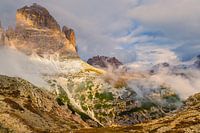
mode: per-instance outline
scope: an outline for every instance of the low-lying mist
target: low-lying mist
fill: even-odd
[[[0,48],[0,59],[1,63],[0,68],[0,74],[14,77],[20,77],[38,86],[42,87],[46,87],[47,85],[47,84],[42,77],[43,75],[43,74],[47,73],[50,74],[55,72],[56,70],[56,69],[55,65],[49,62],[45,62],[35,59],[37,58],[26,56],[26,55],[21,53],[14,49],[2,46]]]
[[[171,89],[174,92],[179,95],[179,97],[183,100],[196,93],[200,92],[200,71],[199,69],[192,66],[190,62],[186,62],[184,63],[187,67],[188,68],[182,67],[180,67],[184,64],[180,62],[178,62],[174,65],[171,65],[167,67],[164,66],[159,68],[158,70],[153,70],[157,68],[144,66],[142,67],[147,68],[149,69],[143,69],[127,66],[125,65],[115,70],[111,67],[105,70],[108,72],[103,76],[104,79],[110,83],[115,87],[120,87],[125,85],[137,92],[137,94],[141,96],[139,97],[144,97],[144,95],[150,91],[155,90],[158,88],[163,87]],[[152,70],[157,72],[152,73]],[[158,64],[154,64],[155,66]]]
[[[181,99],[185,99],[194,94],[200,92],[200,70],[196,68],[192,67],[184,68],[177,68],[176,65],[170,65],[170,67],[164,67],[160,69],[155,73],[150,72],[153,67],[143,70],[135,68],[128,67],[125,65],[118,69],[114,69],[110,67],[107,69],[107,73],[103,76],[103,78],[117,88],[123,87],[125,85],[132,89],[142,96],[148,91],[158,87],[163,86],[169,88],[179,95]],[[0,59],[1,63],[0,68],[0,74],[10,76],[16,77],[20,77],[31,82],[32,83],[40,87],[46,87],[49,85],[45,81],[43,77],[46,74],[50,75],[57,73],[64,73],[69,70],[63,68],[70,67],[77,67],[75,66],[68,66],[64,63],[54,59],[48,58],[41,58],[36,55],[34,56],[27,56],[19,52],[13,48],[1,46],[0,49]]]

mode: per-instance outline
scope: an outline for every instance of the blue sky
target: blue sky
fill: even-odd
[[[167,58],[171,59],[178,58],[182,60],[187,60],[200,53],[200,13],[200,0],[58,0],[60,1],[52,0],[45,1],[43,0],[1,0],[0,5],[0,18],[3,26],[14,25],[15,13],[16,9],[35,2],[47,8],[50,12],[58,21],[62,25],[66,25],[76,30],[77,42],[80,56],[85,60],[95,55],[100,55],[115,56],[124,62],[130,62],[145,59],[148,53],[143,51],[151,51],[160,50],[157,55],[153,55],[151,61],[155,58],[155,60],[160,60]]]

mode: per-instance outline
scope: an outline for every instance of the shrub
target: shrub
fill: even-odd
[[[60,94],[59,95],[56,99],[57,103],[61,106],[66,105],[64,104],[69,102],[69,100],[67,96],[68,95]]]
[[[114,98],[112,92],[108,92],[98,93],[98,91],[95,95],[95,97],[101,100],[106,100],[106,101],[110,100],[114,100]]]

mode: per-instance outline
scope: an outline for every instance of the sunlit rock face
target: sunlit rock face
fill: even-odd
[[[27,6],[17,10],[16,17],[16,27],[14,28],[9,28],[6,32],[6,39],[5,44],[11,46],[12,46],[28,55],[34,54],[35,53],[41,56],[51,54],[58,54],[62,57],[65,58],[78,57],[76,50],[76,45],[74,40],[72,39],[67,38],[66,33],[62,32],[58,23],[57,22],[49,13],[45,8],[39,5],[35,4],[29,7]],[[75,36],[74,32],[72,36]]]
[[[31,5],[33,6],[27,7],[29,6],[25,6],[22,8],[17,10],[16,18],[17,26],[28,27],[34,28],[32,27],[39,28],[45,28],[57,30],[60,30],[60,26],[59,25],[53,17],[49,14],[48,10],[41,6],[36,4]]]

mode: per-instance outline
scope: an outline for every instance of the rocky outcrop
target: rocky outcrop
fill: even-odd
[[[14,47],[27,55],[36,54],[43,56],[55,54],[59,54],[61,57],[66,58],[77,58],[78,56],[76,49],[75,38],[75,33],[70,30],[67,31],[67,37],[66,35],[66,31],[62,32],[58,23],[57,22],[44,7],[41,6],[36,4],[31,5],[33,6],[26,6],[22,8],[17,10],[16,17],[16,27],[14,28],[8,28],[8,29],[5,33],[5,39],[4,43],[7,45]]]
[[[95,56],[95,57],[88,59],[87,63],[93,66],[102,68],[106,68],[110,67],[117,68],[121,65],[123,64],[119,61],[119,60],[114,57],[99,56]]]
[[[62,31],[65,35],[67,39],[71,42],[73,46],[76,46],[76,41],[75,34],[74,30],[69,28],[65,26],[63,26]]]
[[[1,108],[0,113],[0,132],[14,132],[18,133],[27,132],[25,133],[34,132],[38,133],[43,132],[67,132],[73,129],[87,127],[87,124],[78,117],[72,114],[72,113],[67,107],[59,106],[56,101],[56,97],[52,94],[46,90],[41,89],[22,79],[18,78],[13,78],[5,76],[0,76],[0,104]]]

